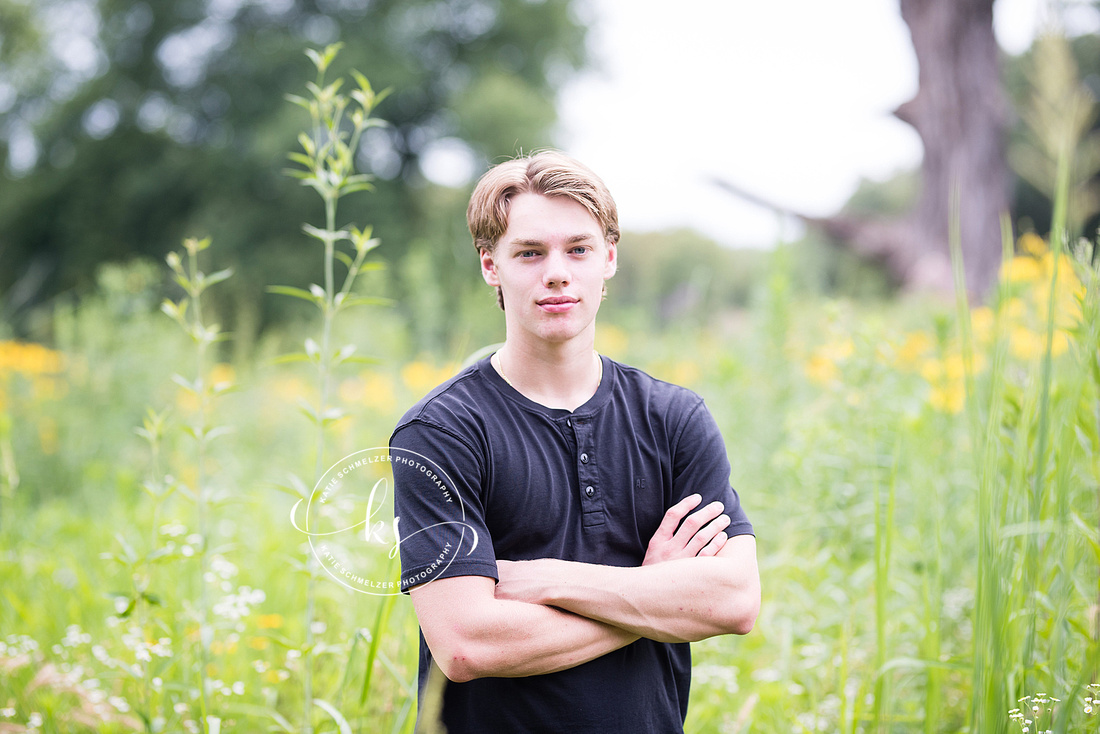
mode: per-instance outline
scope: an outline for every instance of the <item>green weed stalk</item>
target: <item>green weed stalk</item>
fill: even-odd
[[[178,485],[179,490],[195,504],[201,546],[197,553],[200,564],[199,587],[199,642],[200,718],[205,732],[221,723],[210,712],[207,670],[213,634],[210,618],[209,588],[206,581],[210,563],[210,515],[211,499],[206,474],[208,449],[212,441],[229,431],[228,427],[211,425],[213,401],[232,387],[226,384],[212,385],[209,376],[210,349],[217,343],[229,338],[217,323],[209,323],[204,317],[202,295],[208,288],[229,278],[233,274],[229,268],[206,275],[199,267],[199,253],[210,247],[212,240],[190,238],[184,241],[185,257],[173,251],[166,258],[176,281],[187,295],[178,302],[164,300],[162,310],[180,325],[195,345],[193,380],[177,374],[171,378],[183,389],[195,397],[197,408],[192,422],[184,424],[183,429],[195,442],[195,486]]]
[[[300,166],[286,171],[320,196],[324,205],[325,221],[323,227],[303,225],[305,233],[323,245],[323,285],[313,284],[307,290],[286,286],[270,286],[269,291],[305,300],[316,306],[321,313],[320,341],[310,338],[305,341],[304,352],[280,358],[281,362],[306,361],[315,367],[319,399],[315,406],[302,399],[300,407],[314,427],[314,485],[325,473],[326,429],[346,414],[333,400],[332,378],[335,368],[344,363],[367,360],[354,356],[355,345],[334,346],[333,328],[336,315],[354,306],[386,304],[384,299],[356,295],[352,290],[358,274],[379,268],[379,264],[365,262],[366,255],[379,244],[368,227],[361,231],[355,227],[337,228],[337,205],[344,196],[373,188],[368,175],[354,173],[354,159],[364,130],[384,123],[370,114],[389,91],[376,93],[364,75],[351,71],[357,87],[342,95],[343,78],[326,84],[325,76],[342,45],[334,44],[319,52],[311,49],[306,52],[317,70],[316,82],[307,83],[308,97],[288,95],[288,100],[309,112],[310,128],[297,136],[301,151],[288,154],[289,159]],[[344,719],[330,703],[313,695],[315,588],[322,571],[312,554],[306,561],[308,570],[304,629],[302,692],[303,704],[302,733],[312,732],[311,710],[316,705],[339,723]],[[341,287],[337,287],[336,262],[346,269]],[[309,501],[309,493],[301,482],[296,482],[301,499]],[[350,243],[351,254],[338,248],[341,243]]]

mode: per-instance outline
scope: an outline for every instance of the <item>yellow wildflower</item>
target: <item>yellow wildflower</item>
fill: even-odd
[[[1043,335],[1038,334],[1025,326],[1017,326],[1012,329],[1009,335],[1009,344],[1011,353],[1017,358],[1026,361],[1034,360],[1045,352],[1045,340]]]
[[[199,397],[195,393],[188,389],[182,387],[177,391],[176,404],[177,408],[184,414],[194,413],[199,410],[200,404]]]
[[[961,412],[965,404],[965,386],[961,380],[951,380],[939,385],[934,385],[929,396],[929,403],[934,409],[944,413],[955,414]]]
[[[270,644],[269,638],[254,636],[250,638],[248,643],[250,648],[257,650],[263,650],[268,648]]]
[[[920,359],[932,349],[934,342],[931,336],[926,331],[917,331],[906,335],[905,340],[897,351],[895,360],[898,367],[905,368],[913,368]]]
[[[0,373],[7,371],[22,373],[26,375],[54,374],[62,371],[63,365],[63,356],[58,352],[36,343],[13,341],[1,341],[0,346]]]
[[[312,391],[309,385],[301,378],[294,376],[287,377],[279,377],[272,382],[272,391],[282,400],[289,403],[294,403],[300,398],[304,398],[309,399]]]
[[[401,370],[402,380],[407,388],[413,393],[419,395],[425,394],[451,376],[452,370],[448,367],[436,368],[426,362],[418,360],[406,364]]]
[[[1039,236],[1033,232],[1025,232],[1018,238],[1017,247],[1019,251],[1037,257],[1041,256],[1049,250],[1046,242]]]
[[[363,382],[357,378],[349,378],[341,381],[338,390],[338,394],[341,400],[348,403],[358,402],[363,396]]]
[[[235,371],[231,365],[224,363],[219,363],[214,365],[211,369],[209,377],[209,381],[212,386],[226,385],[230,385],[234,384],[236,380]]]
[[[826,384],[836,380],[840,377],[840,372],[835,362],[821,354],[816,354],[811,356],[804,366],[805,373],[810,380],[818,384]]]
[[[390,375],[376,372],[364,372],[361,376],[363,388],[362,395],[363,403],[369,408],[382,413],[391,413],[397,406],[394,381]]]
[[[932,358],[924,360],[921,366],[919,372],[923,378],[930,383],[936,383],[941,377],[944,371],[941,361],[937,359]]]
[[[1001,267],[1001,279],[1006,282],[1013,283],[1033,283],[1043,278],[1043,271],[1038,261],[1032,257],[1018,256],[1003,263]]]
[[[694,361],[682,360],[673,365],[669,379],[673,384],[688,386],[695,384],[698,380],[700,376],[700,370],[698,366]]]
[[[269,614],[259,615],[257,618],[257,624],[260,629],[277,629],[282,627],[284,622],[282,615],[275,613],[277,614]]]
[[[837,362],[843,361],[849,358],[854,351],[854,345],[851,339],[846,338],[829,342],[819,348],[818,353],[822,356]]]
[[[992,339],[994,322],[995,318],[992,309],[986,306],[974,308],[971,312],[971,332],[976,342],[981,343],[989,343]]]

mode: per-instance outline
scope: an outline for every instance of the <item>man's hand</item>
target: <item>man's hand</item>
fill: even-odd
[[[717,555],[729,538],[724,531],[731,521],[728,515],[723,514],[724,507],[721,502],[714,501],[688,516],[702,501],[701,495],[693,493],[668,509],[660,525],[649,543],[642,566],[675,559]]]

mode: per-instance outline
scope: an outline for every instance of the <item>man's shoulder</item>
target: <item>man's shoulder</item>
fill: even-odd
[[[405,413],[395,426],[394,433],[414,423],[453,427],[459,426],[470,422],[480,422],[479,416],[484,406],[491,396],[493,389],[482,376],[479,363],[475,363],[461,370],[452,377],[431,390]]]
[[[638,406],[647,406],[664,411],[676,409],[693,410],[703,402],[703,398],[696,392],[686,387],[661,379],[650,374],[643,369],[612,360],[610,360],[616,372],[618,386],[628,401]]]

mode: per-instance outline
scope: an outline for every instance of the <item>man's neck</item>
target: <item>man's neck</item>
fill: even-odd
[[[574,410],[589,400],[596,392],[602,377],[602,364],[593,347],[593,339],[572,340],[562,344],[523,345],[514,340],[506,340],[504,345],[492,358],[493,365],[509,384],[526,397],[547,407]]]

